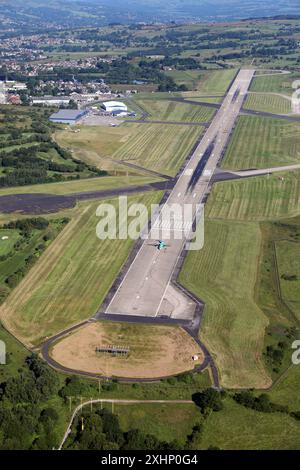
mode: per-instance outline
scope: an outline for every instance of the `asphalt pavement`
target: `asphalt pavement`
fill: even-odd
[[[178,303],[174,298],[174,294],[171,284],[172,274],[188,237],[189,227],[176,217],[171,220],[167,216],[171,204],[178,204],[183,211],[186,205],[191,205],[193,217],[196,217],[197,204],[202,203],[206,198],[210,182],[218,163],[222,157],[237,118],[240,112],[254,73],[254,70],[241,70],[238,74],[209,127],[176,183],[166,203],[161,209],[159,216],[153,223],[147,238],[142,244],[135,258],[124,275],[104,313],[119,315],[148,316],[156,317],[176,314],[176,318],[186,319],[187,312],[186,303],[182,302],[182,311],[178,311]],[[168,247],[160,252],[154,246],[158,239],[166,240]],[[190,318],[195,315],[195,306],[188,309]],[[195,172],[200,174],[195,177]],[[204,164],[200,163],[204,160]]]

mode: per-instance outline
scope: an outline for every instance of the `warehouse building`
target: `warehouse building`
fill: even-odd
[[[60,96],[55,97],[53,96],[45,96],[41,97],[32,97],[31,100],[33,105],[52,106],[65,106],[69,105],[71,99],[70,97]]]
[[[127,107],[124,103],[115,101],[108,101],[102,103],[102,106],[106,112],[113,113],[127,113],[128,108]]]
[[[52,114],[49,119],[52,122],[67,124],[75,124],[81,119],[88,114],[88,110],[81,110],[63,109],[65,110],[61,110],[56,113]]]

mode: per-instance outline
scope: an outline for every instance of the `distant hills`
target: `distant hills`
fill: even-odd
[[[20,26],[32,28],[41,26],[46,23],[58,26],[97,26],[110,23],[161,22],[225,21],[280,15],[295,15],[299,13],[299,0],[171,0],[45,0],[0,0],[0,30],[10,24],[16,24]]]

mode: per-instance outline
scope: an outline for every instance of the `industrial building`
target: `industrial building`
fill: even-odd
[[[75,124],[81,119],[88,114],[88,110],[81,110],[63,109],[65,110],[61,110],[56,113],[52,114],[49,118],[50,121],[53,122],[67,124]]]
[[[127,107],[124,103],[115,101],[108,101],[102,103],[102,107],[103,107],[105,111],[114,114],[127,113],[128,108]]]
[[[32,96],[31,101],[33,105],[52,106],[67,106],[70,102],[71,98],[67,96],[55,96],[57,97],[51,96],[43,96],[41,97],[33,97]]]

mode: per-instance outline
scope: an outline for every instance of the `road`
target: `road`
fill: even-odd
[[[115,404],[125,405],[140,404],[188,404],[190,405],[195,403],[191,400],[145,400],[107,399],[92,399],[81,404],[76,407],[71,417],[69,424],[58,449],[58,450],[62,450],[63,447],[71,431],[72,425],[77,414],[81,411],[83,407],[90,405],[91,406],[94,404],[100,404],[102,407],[102,404],[107,403],[114,405]]]
[[[177,181],[167,201],[161,209],[160,216],[153,225],[147,239],[143,243],[116,291],[105,312],[111,314],[120,314],[157,317],[166,315],[175,318],[191,319],[194,315],[195,304],[177,291],[171,283],[172,275],[181,253],[185,246],[187,232],[192,228],[187,226],[185,222],[176,218],[169,224],[166,215],[171,204],[176,203],[183,209],[189,203],[192,207],[193,218],[196,214],[196,204],[202,203],[206,197],[210,181],[219,161],[222,157],[231,133],[242,106],[254,74],[254,70],[241,70],[238,74],[210,125]],[[158,239],[166,239],[170,235],[166,251],[158,251],[155,247]],[[182,237],[184,229],[186,233]]]

